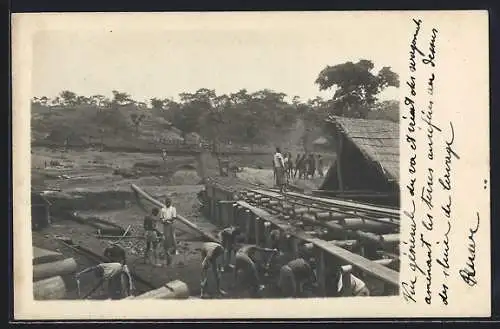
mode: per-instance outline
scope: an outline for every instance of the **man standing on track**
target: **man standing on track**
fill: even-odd
[[[223,295],[226,293],[220,288],[220,273],[219,268],[217,262],[218,258],[224,254],[224,249],[221,244],[213,242],[208,242],[203,244],[201,251],[202,260],[201,269],[201,280],[200,285],[201,289],[200,298],[206,298],[206,287],[208,282],[208,278],[207,274],[209,268],[211,267],[216,281],[216,290],[218,294]]]
[[[165,203],[165,207],[162,208],[160,212],[160,220],[162,221],[163,225],[164,248],[166,265],[170,265],[172,261],[172,255],[177,255],[177,243],[176,239],[174,226],[174,222],[177,218],[176,209],[172,204],[170,199],[166,197]]]
[[[285,185],[285,162],[283,156],[279,147],[277,147],[273,158],[273,162],[276,174],[276,185],[280,188],[280,192],[283,193]]]

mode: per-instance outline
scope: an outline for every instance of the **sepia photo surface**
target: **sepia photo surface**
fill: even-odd
[[[161,13],[109,13],[15,14],[13,23],[14,285],[16,319],[262,318],[490,316],[490,274],[488,16],[484,11],[373,12]]]

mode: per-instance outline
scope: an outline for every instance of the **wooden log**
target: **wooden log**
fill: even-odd
[[[269,203],[271,201],[270,198],[261,198],[260,201],[262,203]]]
[[[400,238],[400,234],[398,233],[394,233],[396,234],[387,234],[381,235],[382,242],[390,244],[399,244]]]
[[[164,286],[154,290],[149,291],[141,295],[137,296],[130,296],[124,299],[189,299],[189,289],[186,283],[179,280],[175,280],[164,285]]]
[[[54,276],[62,276],[77,272],[76,271],[77,267],[76,261],[72,258],[68,258],[63,260],[59,261],[41,264],[33,266],[33,281],[36,281]]]
[[[279,201],[275,200],[271,200],[270,202],[269,200],[269,205],[272,206],[277,206],[279,203]]]
[[[301,218],[303,221],[308,223],[312,225],[318,225],[318,221],[317,221],[315,216],[309,213],[304,213],[301,217]]]
[[[308,208],[304,207],[294,207],[293,209],[293,213],[296,215],[298,215],[308,212]]]
[[[58,252],[53,251],[40,248],[37,247],[33,247],[33,259],[32,264],[35,265],[45,263],[58,261],[64,259],[64,255]]]
[[[384,247],[391,246],[398,244],[399,244],[399,234],[394,234],[378,235],[370,232],[356,231],[356,234],[362,239],[370,242],[375,243]]]
[[[329,212],[316,212],[315,215],[316,219],[319,220],[326,220],[331,218],[331,213]]]
[[[356,246],[358,243],[358,241],[356,240],[331,240],[333,241],[329,241],[329,242],[334,244],[335,245],[343,248],[347,248]]]
[[[62,277],[60,276],[54,276],[49,278],[35,282],[33,284],[33,295],[35,300],[52,300],[63,299],[66,295],[66,286]]]
[[[367,220],[360,218],[343,218],[338,223],[347,228],[355,230],[360,230],[367,231],[375,233],[390,233],[394,232],[394,227],[386,224],[374,221]]]
[[[372,262],[382,265],[387,267],[392,264],[394,260],[390,259],[381,259],[377,260],[372,260]],[[341,267],[344,269],[342,270],[348,270],[346,271],[352,272],[352,265],[345,265]]]

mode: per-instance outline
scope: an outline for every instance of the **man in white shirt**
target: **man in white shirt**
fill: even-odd
[[[176,208],[171,204],[171,200],[168,198],[166,198],[165,203],[165,207],[162,208],[160,212],[160,219],[163,225],[164,245],[166,266],[170,265],[172,261],[172,255],[178,254],[176,248],[177,244],[176,240],[175,231],[173,223],[177,219]]]
[[[334,285],[330,288],[327,288],[329,291],[328,295],[333,297],[338,296],[342,296],[346,297],[353,296],[357,297],[368,296],[370,295],[370,291],[366,285],[362,280],[355,276],[349,271],[345,271],[341,266],[338,266],[334,279],[331,283]],[[336,289],[333,292],[331,288]]]
[[[285,162],[283,156],[279,147],[276,147],[276,152],[273,157],[273,162],[276,174],[276,184],[280,189],[282,193],[284,189],[285,171]]]

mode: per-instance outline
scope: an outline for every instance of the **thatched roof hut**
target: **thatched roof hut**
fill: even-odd
[[[399,123],[383,120],[372,120],[348,118],[335,116],[330,116],[327,121],[337,142],[337,159],[334,165],[330,168],[320,189],[334,191],[345,191],[369,193],[382,193],[389,194],[393,197],[399,199]]]

